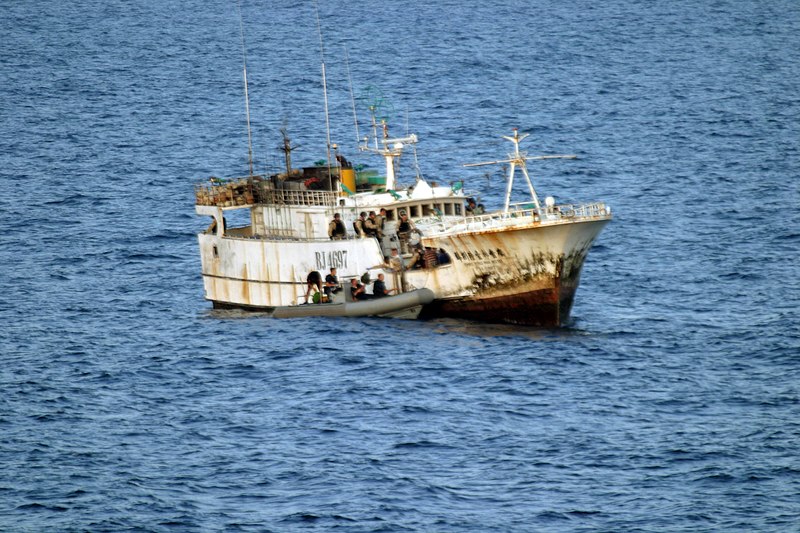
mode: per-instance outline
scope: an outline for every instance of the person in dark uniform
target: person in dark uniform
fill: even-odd
[[[364,286],[355,278],[351,279],[351,284],[350,288],[352,299],[355,301],[365,300],[371,298],[371,295],[367,294]]]
[[[470,197],[467,201],[467,204],[465,208],[465,215],[468,216],[472,216],[475,214],[474,211],[476,207],[476,203],[474,199]]]
[[[341,287],[339,285],[336,268],[330,268],[330,274],[326,275],[324,289],[324,290],[329,302],[332,298],[332,295],[341,291]]]
[[[328,234],[331,240],[340,240],[346,238],[346,229],[344,224],[342,221],[339,213],[335,213],[333,220],[329,223]]]
[[[395,289],[387,290],[385,284],[384,279],[385,277],[383,273],[378,275],[378,279],[373,283],[373,294],[374,298],[379,298],[388,296],[392,293],[398,291]]]

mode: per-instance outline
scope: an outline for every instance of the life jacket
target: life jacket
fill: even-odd
[[[333,233],[333,235],[345,235],[346,233],[345,227],[342,221],[340,220],[334,220],[335,226]]]
[[[398,232],[401,233],[406,233],[410,232],[411,228],[410,222],[406,221],[401,221],[398,226]]]

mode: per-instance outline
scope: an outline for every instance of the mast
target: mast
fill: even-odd
[[[240,20],[240,32],[242,49],[243,63],[243,72],[244,88],[247,130],[248,138],[248,152],[249,174],[249,182],[252,188],[252,178],[254,171],[252,141],[249,104],[248,85],[246,63],[246,50],[244,37],[243,24],[240,1],[237,1],[237,7]]]
[[[315,10],[317,22],[320,47],[321,61],[321,68],[323,89],[326,132],[327,165],[328,171],[328,190],[332,190],[331,161],[331,145],[329,115],[327,90],[326,75],[326,70],[324,54],[324,50],[319,9],[317,1],[315,0]]]
[[[393,190],[396,186],[396,158],[400,157],[406,145],[413,145],[417,143],[418,139],[414,133],[405,137],[399,138],[386,138],[382,139],[383,149],[376,151],[385,158],[386,166],[386,190]],[[388,137],[388,128],[383,131]]]
[[[291,174],[291,152],[297,147],[292,147],[288,132],[286,128],[282,127],[280,131],[282,135],[283,139],[283,145],[279,149],[284,152],[285,158],[285,163],[287,179]]]
[[[366,135],[364,139],[364,144],[359,146],[360,151],[370,152],[379,155],[384,158],[386,171],[386,177],[385,190],[393,190],[396,186],[397,165],[396,160],[401,156],[405,146],[417,144],[418,139],[414,133],[401,138],[389,138],[388,126],[384,120],[381,121],[382,137],[379,141],[377,132],[378,128],[377,120],[375,114],[376,106],[372,105],[369,107],[372,118],[372,126],[374,134],[374,148],[369,145],[369,139]],[[379,146],[379,142],[383,145]]]

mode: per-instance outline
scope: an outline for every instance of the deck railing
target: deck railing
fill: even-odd
[[[228,207],[240,205],[246,205],[254,203],[255,197],[254,192],[250,185],[248,178],[239,178],[228,180],[220,180],[212,178],[210,182],[195,185],[195,197],[197,205]]]
[[[335,191],[306,190],[285,188],[275,189],[271,181],[265,180],[263,176],[254,176],[223,180],[213,179],[209,182],[196,185],[195,190],[196,205],[204,205],[226,207],[243,206],[257,204],[315,206],[335,206],[338,197]]]
[[[508,212],[495,212],[464,217],[449,217],[440,220],[434,219],[427,219],[417,223],[425,226],[434,233],[449,233],[463,231],[478,231],[495,228],[509,227],[533,223],[539,223],[543,225],[559,223],[567,221],[575,221],[610,218],[611,209],[603,203],[594,203],[577,205],[569,204],[543,208],[541,214],[531,203],[510,204]]]
[[[305,190],[277,189],[265,188],[257,188],[257,198],[260,203],[265,204],[288,205],[315,206],[333,206],[337,204],[338,193],[331,191]]]

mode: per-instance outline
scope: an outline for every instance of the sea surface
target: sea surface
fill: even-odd
[[[464,169],[461,164],[504,158],[512,146],[500,138],[516,128],[531,135],[522,146],[532,154],[578,154],[578,160],[530,163],[538,193],[565,202],[606,201],[615,214],[587,258],[570,325],[559,329],[509,327],[454,320],[304,319],[279,321],[265,315],[214,311],[203,295],[196,235],[209,221],[194,214],[193,185],[209,177],[247,174],[247,148],[242,73],[245,42],[256,168],[263,173],[281,169],[281,127],[293,138],[295,165],[326,158],[320,44],[314,2],[247,0],[61,1],[0,2],[0,532],[416,531],[425,532],[785,532],[800,531],[800,5],[796,0],[637,1],[573,2],[507,0],[407,2],[318,0],[333,140],[353,163],[381,164],[356,150],[353,100],[358,111],[359,137],[368,133],[370,104],[398,136],[416,132],[419,172],[442,184],[458,179],[491,210],[502,206],[503,166]],[[410,184],[417,169],[409,152],[400,177]]]

